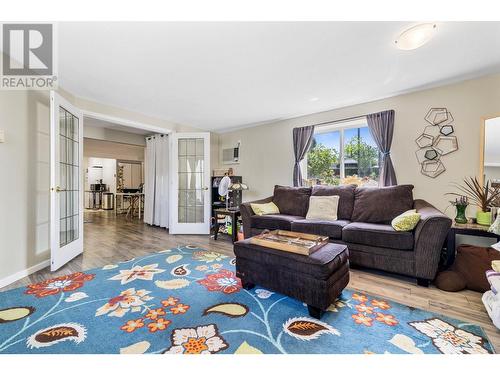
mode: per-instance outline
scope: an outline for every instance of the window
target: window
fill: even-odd
[[[378,185],[380,153],[370,133],[365,118],[316,128],[311,148],[307,155],[307,175],[306,184],[310,186],[319,184],[326,185],[354,184],[376,186]]]

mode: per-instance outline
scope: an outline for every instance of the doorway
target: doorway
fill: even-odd
[[[55,92],[51,92],[51,229],[51,270],[55,271],[85,251],[85,238],[99,236],[103,231],[122,226],[121,234],[128,228],[133,231],[143,227],[145,234],[148,230],[148,224],[170,230],[171,234],[208,234],[210,222],[210,197],[207,193],[210,175],[210,142],[209,133],[173,133],[169,130],[90,112],[84,112],[73,106]],[[63,235],[68,239],[66,207],[71,210],[69,241],[59,242]],[[123,235],[116,235],[111,247],[119,246]],[[67,185],[67,166],[71,167],[71,184]],[[79,146],[68,149],[67,138]],[[71,195],[71,206],[63,205],[67,200],[68,191]],[[99,223],[111,224],[106,226],[90,225],[94,220]],[[158,188],[166,193],[157,198]],[[62,231],[62,219],[67,229]],[[65,137],[64,148],[60,140]],[[194,201],[184,199],[195,196]],[[158,221],[158,211],[163,219]],[[68,128],[72,132],[68,138]],[[66,186],[60,185],[65,180]]]
[[[145,177],[145,160],[146,138],[152,131],[122,125],[110,120],[105,120],[84,116],[83,160],[84,202],[84,229],[90,231],[98,231],[103,229],[104,225],[117,226],[122,226],[128,223],[143,223],[144,213],[145,191],[144,187]],[[103,225],[87,225],[99,222]]]

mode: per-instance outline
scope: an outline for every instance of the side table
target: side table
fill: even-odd
[[[231,237],[233,243],[237,241],[237,222],[240,215],[240,208],[229,208],[219,208],[214,210],[215,221],[214,228],[214,240],[218,240],[217,239],[219,232],[220,225],[217,219],[217,215],[222,215],[231,217],[232,227],[232,232]]]
[[[488,232],[489,226],[485,226],[477,224],[470,223],[466,224],[458,224],[454,222],[448,233],[446,241],[446,256],[445,267],[448,267],[452,265],[455,259],[456,251],[456,235],[466,235],[479,237],[483,237],[494,238],[500,241],[500,236],[494,233]]]

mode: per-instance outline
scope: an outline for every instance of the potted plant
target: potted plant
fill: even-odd
[[[482,186],[475,177],[464,178],[464,185],[454,184],[454,185],[461,193],[449,193],[447,194],[458,196],[460,197],[465,195],[469,200],[472,203],[480,208],[476,213],[476,220],[478,224],[485,225],[491,225],[491,205],[496,199],[500,197],[500,189],[491,187],[489,180]]]
[[[468,198],[465,196],[460,196],[455,199],[455,201],[450,201],[451,205],[452,205],[456,208],[456,213],[455,222],[459,224],[465,224],[469,221],[468,220],[466,216],[466,210],[469,203],[468,202]]]

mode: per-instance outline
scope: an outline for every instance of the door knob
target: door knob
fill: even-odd
[[[203,190],[207,191],[209,188],[208,187],[204,187]]]
[[[58,193],[61,192],[66,191],[66,189],[62,189],[58,186],[54,187],[56,188],[52,188],[52,190],[58,192]]]

